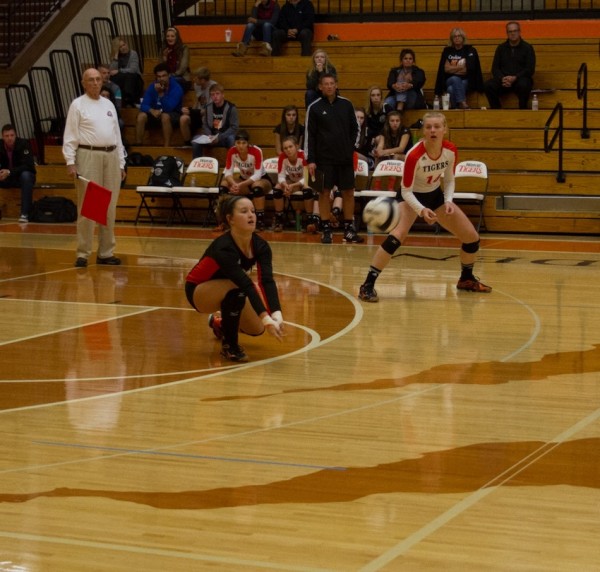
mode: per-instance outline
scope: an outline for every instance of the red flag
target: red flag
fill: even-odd
[[[81,215],[86,217],[103,225],[107,225],[107,213],[112,196],[112,192],[108,189],[90,180],[86,185],[86,190],[81,209]]]

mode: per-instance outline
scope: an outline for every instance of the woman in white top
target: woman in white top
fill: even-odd
[[[423,137],[406,155],[401,191],[403,202],[399,204],[401,214],[399,223],[386,238],[375,254],[366,278],[359,291],[359,299],[368,302],[378,302],[378,296],[374,286],[378,277],[407,236],[409,231],[417,217],[422,217],[430,225],[437,223],[461,241],[460,257],[461,273],[456,289],[482,293],[489,293],[493,289],[478,280],[473,274],[473,268],[479,248],[479,235],[471,222],[461,209],[452,201],[455,187],[454,171],[457,160],[457,149],[454,144],[444,139],[447,129],[446,119],[442,113],[434,111],[425,114],[423,118]],[[443,180],[443,191],[440,185]]]

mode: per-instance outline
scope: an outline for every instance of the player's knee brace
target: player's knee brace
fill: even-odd
[[[462,250],[467,253],[472,254],[476,253],[479,249],[480,242],[478,239],[477,241],[470,243],[463,243],[461,247]]]
[[[342,192],[338,189],[336,189],[333,194],[334,199],[337,198],[342,198]]]
[[[244,307],[246,300],[246,294],[240,289],[236,288],[229,291],[225,296],[221,302],[221,309],[223,317],[228,316],[234,317],[239,315]]]
[[[382,249],[388,254],[393,255],[397,249],[401,246],[401,242],[397,238],[392,235],[388,235],[381,245]]]
[[[253,187],[251,190],[253,200],[254,199],[264,197],[264,192],[262,188],[257,186],[258,187]]]
[[[224,195],[229,193],[229,188],[225,186],[219,186],[219,195]]]
[[[283,190],[278,188],[274,188],[273,191],[273,198],[276,199],[281,199],[283,196]]]
[[[302,190],[302,194],[303,200],[309,200],[313,198],[314,196],[313,190],[309,188],[303,188]]]

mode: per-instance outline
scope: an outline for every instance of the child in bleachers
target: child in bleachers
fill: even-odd
[[[280,123],[274,127],[273,132],[275,135],[275,149],[278,156],[282,151],[282,143],[285,138],[289,136],[294,136],[302,148],[304,140],[304,125],[300,124],[299,119],[297,106],[293,105],[287,105],[282,110]]]

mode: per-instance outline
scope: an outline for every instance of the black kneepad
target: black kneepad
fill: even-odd
[[[254,187],[251,189],[252,193],[252,198],[259,198],[264,196],[264,192],[262,188],[260,187]]]
[[[312,189],[310,188],[306,188],[306,187],[302,189],[302,194],[303,200],[309,200],[313,198],[314,198],[314,193]]]
[[[276,199],[281,199],[283,196],[283,190],[278,188],[274,188],[273,191],[273,198]],[[254,196],[256,196],[255,194]]]
[[[401,246],[401,242],[395,237],[391,235],[388,235],[381,245],[382,249],[388,254],[393,255],[397,249]]]
[[[240,289],[231,289],[225,296],[221,302],[221,310],[223,315],[234,316],[239,315],[245,304],[246,300],[246,294]]]
[[[479,249],[480,242],[478,239],[477,241],[470,243],[463,243],[461,247],[464,252],[472,254],[476,253]]]

